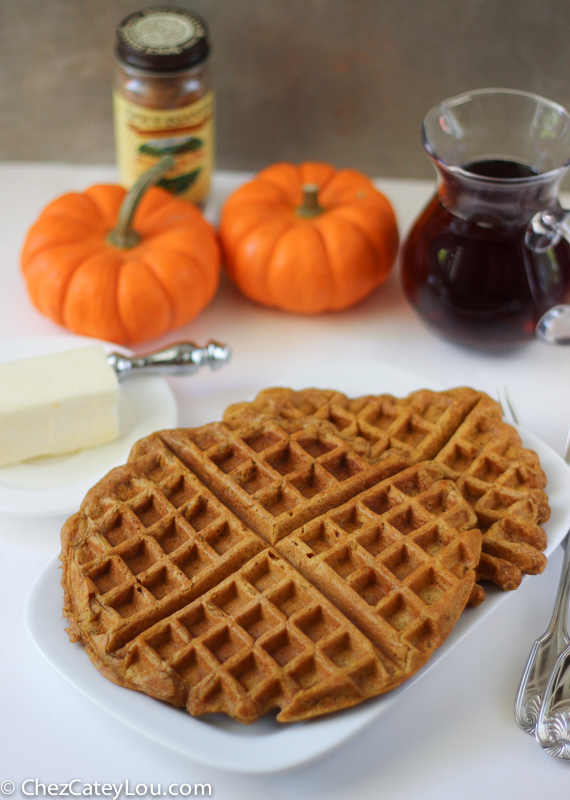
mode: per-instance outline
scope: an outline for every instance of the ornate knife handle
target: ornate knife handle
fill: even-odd
[[[567,629],[568,604],[570,589],[570,546],[567,540],[557,595],[551,620],[546,632],[535,641],[525,668],[515,700],[515,718],[520,727],[531,735],[535,735],[543,747],[549,749],[551,742],[551,734],[546,732],[551,713],[550,709],[558,686],[556,674],[567,671],[561,668],[565,656],[566,663],[570,668],[570,640]],[[570,721],[570,685],[566,692],[569,723]],[[570,736],[567,742],[568,755],[561,756],[570,759]],[[549,748],[544,742],[549,741]]]
[[[120,353],[112,353],[107,356],[107,361],[115,371],[119,380],[138,374],[191,375],[207,364],[213,369],[217,369],[228,361],[231,355],[230,347],[210,340],[205,347],[199,347],[190,342],[183,342],[175,344],[161,350],[138,356],[127,356]]]

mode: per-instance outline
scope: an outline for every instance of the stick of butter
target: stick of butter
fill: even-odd
[[[74,349],[59,353],[0,364],[0,467],[43,455],[52,455],[70,452],[102,444],[118,436],[118,382],[115,372],[109,364],[101,346],[95,345]]]

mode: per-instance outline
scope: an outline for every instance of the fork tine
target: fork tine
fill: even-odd
[[[499,404],[501,407],[504,418],[508,412],[508,409],[505,408],[505,403],[503,397],[502,399],[501,391],[497,386],[495,389],[495,399]]]
[[[506,403],[508,407],[513,420],[515,424],[519,424],[519,420],[518,415],[515,409],[506,387],[505,386],[503,390]]]
[[[506,388],[501,389],[497,387],[495,390],[496,398],[502,409],[504,417],[515,424],[519,424],[519,418]],[[570,439],[568,445],[570,449]]]

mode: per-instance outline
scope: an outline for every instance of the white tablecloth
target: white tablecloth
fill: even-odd
[[[0,781],[12,780],[18,797],[23,780],[37,778],[46,785],[79,779],[86,783],[210,783],[215,797],[230,800],[302,799],[343,800],[364,797],[397,800],[515,797],[567,796],[570,765],[547,756],[513,721],[513,699],[530,646],[549,621],[561,560],[557,550],[544,573],[526,583],[442,662],[400,698],[382,718],[332,755],[292,772],[262,777],[230,774],[180,757],[119,723],[67,684],[42,658],[24,630],[23,609],[29,589],[44,565],[58,552],[62,518],[35,519],[0,517],[1,654]],[[405,368],[447,386],[470,385],[493,393],[495,386],[508,385],[524,425],[561,454],[570,420],[570,348],[553,348],[537,342],[508,354],[487,354],[455,346],[430,334],[407,306],[395,273],[389,282],[359,306],[342,313],[305,318],[261,308],[244,299],[225,278],[212,305],[191,324],[152,346],[186,338],[202,344],[212,337],[233,346],[232,362],[216,373],[206,370],[192,378],[170,380],[179,404],[180,424],[193,426],[218,418],[224,407],[311,365],[339,359],[369,359]],[[26,231],[43,206],[62,192],[116,179],[114,169],[53,165],[0,165],[0,342],[19,337],[65,333],[31,307],[18,269],[19,253]],[[404,232],[434,188],[428,182],[381,180],[377,183],[393,201]],[[245,178],[244,174],[218,173],[207,216],[214,221],[222,198]]]

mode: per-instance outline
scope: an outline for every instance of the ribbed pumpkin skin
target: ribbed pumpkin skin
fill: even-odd
[[[287,163],[276,164],[260,172],[254,180],[241,187],[228,199],[223,207],[219,232],[227,271],[244,295],[261,304],[291,312],[311,314],[347,308],[367,296],[387,278],[397,253],[399,241],[396,219],[390,203],[362,173],[347,169],[338,171],[326,164],[307,162],[297,166]],[[295,212],[303,203],[303,187],[310,184],[319,186],[318,201],[324,212],[311,219],[300,219]]]
[[[123,344],[134,344],[154,339],[192,320],[213,299],[219,280],[220,255],[215,233],[196,207],[176,198],[161,188],[151,187],[143,196],[134,219],[134,228],[141,236],[140,244],[128,249],[117,248],[105,243],[106,236],[115,226],[119,210],[126,193],[122,187],[115,185],[96,185],[81,193],[67,193],[49,204],[29,231],[22,251],[21,266],[32,301],[39,311],[78,334],[99,338]]]

